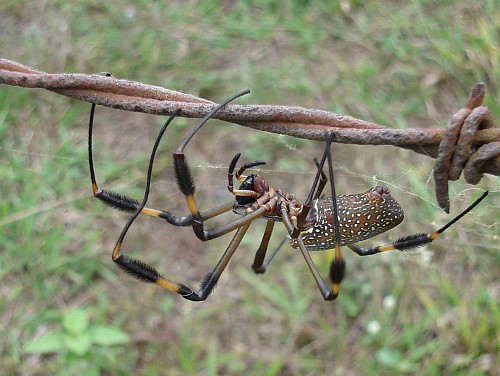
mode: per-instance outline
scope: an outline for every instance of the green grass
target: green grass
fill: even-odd
[[[262,277],[254,275],[249,267],[264,227],[254,224],[211,297],[203,304],[190,303],[159,288],[136,282],[118,270],[110,259],[111,249],[127,218],[93,199],[88,174],[86,139],[89,105],[48,92],[0,86],[0,350],[3,373],[16,375],[133,374],[145,375],[228,374],[265,375],[347,375],[414,374],[490,375],[498,368],[500,313],[498,302],[500,259],[498,224],[500,216],[499,177],[486,176],[476,188],[461,180],[451,183],[452,213],[457,213],[484,189],[493,190],[487,201],[429,246],[411,254],[389,254],[361,259],[345,251],[348,271],[338,302],[324,302],[301,257],[286,246]],[[330,110],[395,127],[444,127],[452,114],[464,104],[470,87],[477,82],[486,82],[486,104],[498,118],[500,98],[500,12],[495,1],[478,2],[376,1],[309,2],[297,0],[283,4],[267,1],[174,2],[122,1],[3,1],[0,7],[1,56],[47,72],[112,72],[114,76],[162,86],[220,101],[245,87],[253,92],[239,103],[295,105]],[[244,160],[267,159],[263,174],[269,183],[304,197],[312,179],[312,159],[321,153],[322,144],[272,135],[214,121],[205,127],[185,150],[193,169],[202,208],[227,200],[225,167],[236,152],[242,151]],[[387,185],[406,210],[406,221],[397,229],[366,244],[381,244],[407,233],[429,231],[450,219],[436,207],[433,191],[431,159],[393,148],[337,145],[335,151],[337,185],[339,193],[359,192],[375,184]],[[96,169],[101,186],[138,198],[142,195],[147,160],[162,118],[98,108],[96,116]],[[206,243],[198,242],[190,229],[179,229],[142,217],[133,227],[124,245],[126,254],[139,256],[173,279],[194,285],[214,266],[230,239],[226,237]],[[178,118],[161,145],[150,205],[182,213],[187,211],[175,184],[170,154],[193,122]],[[314,254],[322,273],[327,276],[328,254]],[[46,336],[58,337],[47,345]],[[273,244],[285,233],[281,229]]]

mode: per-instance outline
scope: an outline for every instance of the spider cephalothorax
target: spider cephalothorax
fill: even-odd
[[[302,211],[303,203],[295,199],[294,194],[286,194],[280,189],[275,189],[268,184],[259,174],[254,173],[247,176],[243,175],[244,171],[249,168],[265,164],[264,160],[243,164],[235,174],[234,170],[241,153],[237,153],[234,157],[228,169],[228,189],[235,197],[236,201],[233,207],[233,211],[238,214],[243,215],[249,214],[261,207],[265,207],[268,209],[263,216],[266,219],[281,222],[281,207],[285,206],[293,222],[296,222],[297,216]],[[233,184],[233,177],[242,182],[238,189],[234,189]]]
[[[293,195],[271,187],[259,174],[243,175],[244,170],[266,163],[262,161],[246,163],[234,174],[239,153],[233,158],[228,171],[228,190],[233,194],[233,200],[201,213],[195,199],[195,186],[183,150],[193,136],[222,107],[247,91],[236,95],[220,105],[214,107],[194,129],[189,133],[173,155],[178,188],[185,197],[189,215],[178,217],[170,212],[146,207],[150,188],[155,154],[166,128],[181,110],[176,110],[162,128],[154,144],[149,163],[144,197],[141,203],[134,199],[99,188],[95,176],[92,152],[92,133],[95,104],[92,108],[89,124],[89,159],[90,175],[94,196],[110,206],[133,214],[124,227],[112,252],[112,260],[130,275],[144,282],[156,284],[193,301],[203,301],[209,296],[242,240],[251,223],[260,218],[267,221],[265,231],[254,258],[252,269],[257,273],[263,273],[285,240],[274,251],[266,260],[266,255],[275,222],[282,222],[292,245],[300,251],[324,299],[331,300],[338,296],[346,265],[339,247],[345,245],[360,256],[364,256],[394,250],[407,250],[429,243],[476,206],[487,196],[487,191],[465,210],[443,227],[431,233],[414,234],[400,238],[392,244],[367,248],[360,247],[356,243],[386,231],[403,221],[403,211],[397,202],[390,196],[387,188],[377,187],[363,193],[336,196],[330,146],[334,136],[325,133],[325,147],[321,162],[317,163],[317,173],[306,201],[300,201]],[[162,219],[173,226],[190,226],[199,239],[206,241],[234,232],[233,238],[214,269],[207,274],[198,291],[187,286],[163,277],[156,269],[140,260],[124,255],[121,250],[124,239],[133,222],[141,214]],[[335,256],[330,265],[330,287],[324,282],[308,251],[333,249]],[[237,219],[217,227],[206,227],[206,221],[232,210],[240,215]],[[328,158],[330,188],[333,197],[322,199],[322,192],[328,180],[322,169]],[[242,182],[238,189],[233,188],[233,177]]]

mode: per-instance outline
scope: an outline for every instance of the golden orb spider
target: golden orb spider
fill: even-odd
[[[317,172],[306,201],[297,200],[294,195],[272,187],[257,174],[243,175],[245,170],[266,163],[257,161],[244,164],[234,173],[240,154],[233,157],[228,169],[228,190],[234,196],[234,200],[203,212],[199,211],[195,198],[195,185],[183,150],[194,135],[214,114],[231,101],[249,92],[245,91],[235,95],[216,107],[193,128],[173,154],[175,173],[178,187],[185,197],[190,214],[179,218],[169,212],[146,207],[149,194],[154,160],[158,146],[169,124],[183,109],[178,109],[169,117],[156,138],[149,162],[144,196],[142,202],[99,188],[95,177],[92,148],[92,135],[95,105],[92,105],[89,123],[89,141],[88,146],[91,183],[94,196],[107,205],[133,214],[124,227],[112,252],[112,259],[122,269],[136,279],[149,283],[154,283],[193,301],[203,301],[209,296],[252,222],[259,218],[265,219],[267,223],[259,248],[256,252],[252,268],[257,273],[263,273],[280,247],[266,260],[269,241],[276,221],[283,223],[287,231],[291,246],[299,249],[325,300],[333,300],[338,296],[345,269],[345,262],[339,247],[346,246],[359,255],[364,256],[394,250],[405,251],[431,242],[481,202],[488,195],[487,190],[471,205],[439,230],[427,234],[420,233],[402,237],[392,244],[367,248],[360,247],[356,243],[384,232],[398,225],[404,218],[403,210],[385,187],[376,187],[362,193],[336,196],[332,164],[331,142],[333,137],[330,133],[325,134],[325,147],[321,161],[316,163]],[[196,236],[205,242],[231,232],[236,231],[226,250],[215,267],[205,278],[197,292],[184,284],[175,282],[161,276],[156,269],[140,260],[129,257],[121,253],[122,244],[129,229],[139,214],[160,218],[175,226],[191,226]],[[309,251],[334,249],[335,255],[330,267],[331,288],[325,283],[310,256]],[[205,228],[204,221],[232,210],[240,216],[237,220],[215,228]],[[322,199],[321,194],[329,179],[333,197]],[[329,174],[328,179],[323,172],[323,166],[328,159]],[[239,188],[234,188],[234,179],[241,182]]]

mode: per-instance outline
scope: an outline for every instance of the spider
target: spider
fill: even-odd
[[[122,269],[133,277],[144,282],[157,284],[192,301],[203,301],[209,296],[252,222],[261,218],[267,221],[263,237],[256,252],[252,268],[255,273],[263,273],[271,260],[284,242],[266,259],[266,254],[275,223],[279,222],[285,226],[291,246],[299,249],[324,299],[333,300],[337,298],[344,275],[345,263],[340,247],[345,245],[361,257],[394,250],[405,251],[431,242],[481,202],[487,196],[488,190],[461,213],[440,229],[430,233],[419,233],[399,238],[392,244],[367,248],[360,247],[357,243],[389,230],[403,221],[404,211],[386,188],[379,186],[362,193],[336,196],[332,164],[331,144],[334,136],[325,132],[325,148],[320,162],[316,161],[317,171],[306,201],[299,201],[294,195],[272,187],[258,174],[243,175],[247,169],[265,164],[263,160],[245,163],[235,172],[240,153],[234,156],[228,168],[228,190],[235,197],[231,201],[201,213],[195,199],[195,185],[183,149],[200,128],[218,111],[231,101],[249,92],[248,90],[235,95],[213,109],[193,128],[173,154],[174,168],[178,187],[185,197],[190,215],[179,217],[170,212],[146,207],[149,195],[154,160],[160,142],[168,126],[183,109],[178,109],[171,115],[161,129],[155,141],[149,161],[144,196],[141,202],[98,187],[94,170],[92,147],[93,122],[96,104],[92,105],[89,123],[89,141],[88,145],[90,176],[94,196],[107,205],[132,214],[122,231],[112,252],[112,260]],[[141,214],[162,219],[174,226],[191,226],[196,236],[204,242],[235,231],[232,239],[214,269],[207,274],[197,292],[184,284],[175,282],[162,276],[156,269],[140,260],[124,255],[121,251],[126,234],[134,221]],[[335,256],[330,266],[330,285],[324,281],[308,252],[332,249]],[[240,216],[233,221],[215,228],[205,228],[205,221],[232,210]],[[332,197],[323,198],[321,193],[329,180]],[[328,178],[322,170],[328,159]],[[242,183],[238,188],[234,188],[234,179]]]

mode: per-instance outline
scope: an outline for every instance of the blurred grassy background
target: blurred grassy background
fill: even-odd
[[[347,275],[338,301],[324,303],[301,257],[287,246],[263,276],[255,276],[249,269],[264,226],[256,222],[207,303],[190,303],[155,286],[144,285],[124,275],[110,260],[111,249],[128,216],[110,209],[92,198],[87,164],[86,135],[90,105],[42,91],[1,86],[0,95],[0,347],[3,375],[186,375],[320,375],[437,374],[470,375],[494,374],[499,367],[499,224],[500,211],[499,178],[488,176],[475,188],[460,180],[451,184],[452,213],[457,213],[484,189],[494,190],[486,202],[430,246],[409,254],[396,253],[365,258],[347,254]],[[219,101],[246,87],[253,93],[237,103],[297,105],[334,111],[394,127],[444,127],[453,113],[464,105],[470,88],[479,81],[487,84],[486,102],[498,120],[500,97],[500,9],[496,1],[343,1],[313,2],[296,0],[283,3],[268,1],[19,1],[0,1],[0,49],[2,56],[47,72],[112,72],[114,76],[162,86]],[[235,153],[241,151],[245,160],[262,159],[269,161],[262,172],[268,182],[304,198],[313,175],[312,158],[321,154],[323,144],[273,135],[211,121],[185,150],[197,181],[199,201],[204,209],[228,199],[225,168]],[[387,185],[406,210],[405,224],[369,243],[380,244],[412,232],[426,232],[449,220],[435,203],[431,173],[434,160],[394,148],[338,145],[334,147],[338,193],[360,192],[376,184]],[[98,108],[96,122],[96,166],[100,186],[141,198],[149,151],[163,118]],[[180,229],[141,217],[126,240],[125,251],[153,264],[165,275],[195,286],[217,261],[230,238],[200,243],[189,229]],[[182,214],[187,212],[172,175],[171,153],[193,122],[178,118],[162,144],[150,204]],[[316,254],[315,259],[326,276],[329,255]]]

